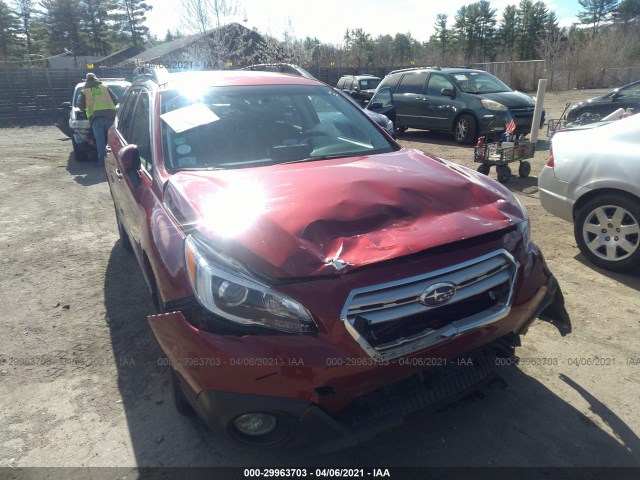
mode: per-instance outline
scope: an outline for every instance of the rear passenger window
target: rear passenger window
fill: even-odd
[[[128,141],[130,127],[131,125],[131,120],[136,101],[140,92],[138,89],[133,90],[126,96],[118,110],[117,118],[115,124],[116,128],[120,133],[124,139]]]
[[[142,165],[147,171],[152,172],[152,167],[151,142],[149,116],[149,97],[146,91],[140,92],[138,101],[132,116],[131,132],[129,138],[127,139],[128,143],[137,145]]]
[[[424,88],[427,76],[427,73],[408,73],[403,76],[397,88],[396,93],[402,94],[405,93],[410,93],[419,94],[424,92]]]

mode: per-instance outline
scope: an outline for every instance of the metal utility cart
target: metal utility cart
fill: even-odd
[[[474,150],[474,162],[479,164],[477,171],[488,176],[492,165],[496,167],[497,180],[502,183],[506,183],[510,179],[512,172],[508,164],[517,161],[519,162],[518,174],[521,178],[525,178],[529,176],[531,169],[531,165],[526,159],[533,158],[535,151],[535,145],[526,139],[514,142],[498,142],[484,143],[479,141]]]

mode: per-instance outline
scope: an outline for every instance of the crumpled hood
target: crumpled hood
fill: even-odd
[[[535,103],[532,97],[521,92],[515,91],[511,92],[504,92],[494,93],[480,94],[481,97],[496,101],[509,108],[516,108],[535,107]]]
[[[182,223],[190,224],[227,254],[255,269],[275,278],[305,277],[343,273],[358,267],[395,258],[505,228],[524,219],[523,213],[508,190],[487,177],[449,162],[429,157],[417,151],[404,149],[389,154],[254,168],[203,172],[180,172],[172,176],[165,190],[165,202]]]

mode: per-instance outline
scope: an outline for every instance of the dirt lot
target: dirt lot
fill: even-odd
[[[356,448],[326,457],[307,459],[298,455],[246,451],[229,444],[216,432],[209,431],[197,420],[182,417],[172,408],[168,372],[145,317],[153,308],[136,261],[120,247],[104,171],[93,164],[75,163],[69,142],[54,126],[0,130],[2,159],[0,199],[0,266],[0,302],[2,330],[0,341],[0,467],[53,466],[244,466],[353,466],[640,466],[640,294],[640,276],[606,273],[586,263],[574,243],[571,225],[545,213],[539,203],[536,177],[549,155],[547,143],[540,141],[529,179],[513,178],[507,185],[528,208],[533,224],[533,238],[542,249],[565,294],[575,331],[563,339],[552,326],[538,321],[525,337],[519,352],[523,366],[503,369],[508,388],[490,389],[439,412],[417,417],[403,427]],[[458,147],[446,136],[410,130],[400,142],[474,168],[471,147]],[[546,112],[558,117],[565,103],[600,93],[580,91],[546,95]]]

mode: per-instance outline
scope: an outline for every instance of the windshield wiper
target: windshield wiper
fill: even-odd
[[[301,163],[309,161],[329,160],[330,159],[346,158],[354,155],[349,153],[346,154],[340,154],[328,155],[316,156],[295,160],[277,163],[280,164],[286,164]]]

